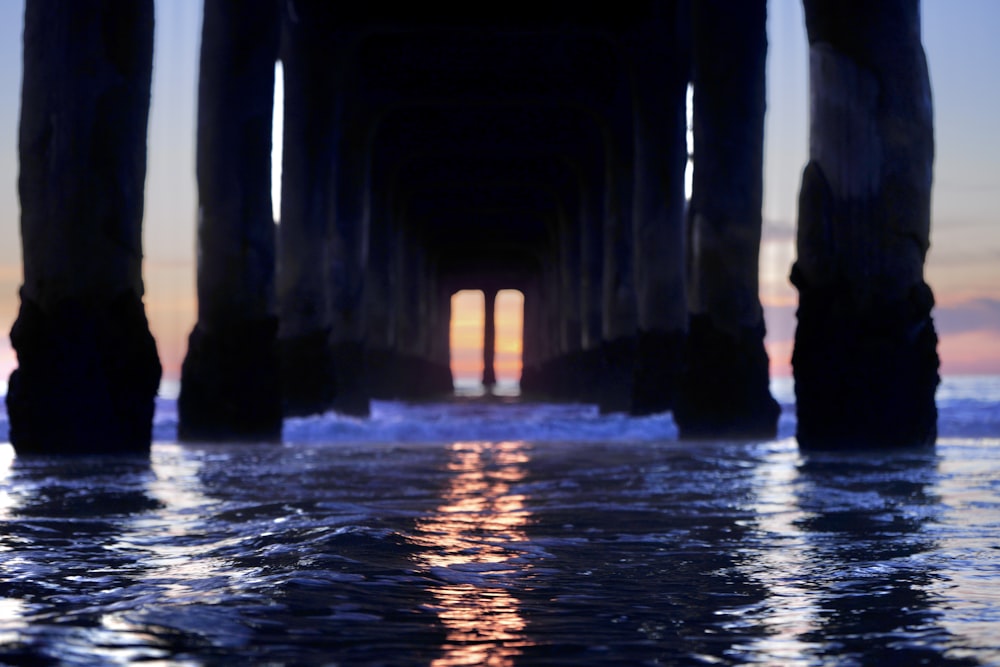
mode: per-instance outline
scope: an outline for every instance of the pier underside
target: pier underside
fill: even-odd
[[[450,392],[449,345],[450,298],[461,289],[482,289],[489,307],[498,289],[518,289],[524,294],[522,391],[639,415],[672,410],[682,438],[773,438],[779,410],[769,391],[763,315],[758,293],[767,45],[765,0],[673,0],[595,5],[513,2],[496,8],[356,3],[205,0],[198,113],[198,319],[183,368],[179,436],[183,440],[280,440],[282,417],[332,410],[364,417],[372,398],[419,398]],[[917,1],[838,5],[806,0],[813,87],[811,161],[805,172],[795,282],[802,295],[795,361],[802,447],[852,447],[862,430],[873,435],[862,446],[933,441],[937,361],[929,292],[921,274],[928,241],[933,136]],[[40,401],[73,402],[70,390],[53,398],[36,390],[58,344],[41,349],[18,331],[64,319],[61,266],[122,267],[114,274],[90,268],[73,274],[86,313],[65,326],[100,320],[81,344],[103,349],[117,335],[134,371],[101,375],[139,392],[93,409],[98,423],[124,411],[128,435],[108,434],[113,449],[143,449],[159,367],[143,342],[149,334],[141,308],[141,219],[152,36],[152,2],[72,2],[73,24],[91,27],[64,37],[65,18],[27,3],[21,144],[25,283],[14,341],[22,366],[10,390],[11,437],[19,451],[93,451],[92,441],[45,435],[36,424]],[[280,59],[284,80],[284,131],[280,221],[271,219],[270,146],[275,64]],[[46,192],[89,191],[91,216],[49,205]],[[33,126],[60,103],[42,84],[79,95],[82,104],[53,115],[56,130]],[[62,245],[49,230],[64,228],[90,240],[120,233],[128,243]],[[891,416],[864,413],[873,390],[901,397]],[[73,61],[93,58],[120,78],[81,79]],[[82,145],[110,142],[91,156],[49,148],[53,136]],[[124,291],[130,316],[102,315]],[[912,412],[912,428],[890,438],[893,421]],[[693,147],[688,142],[688,86],[693,87]],[[690,159],[694,169],[690,198],[683,184]],[[495,324],[488,315],[485,336],[488,357]],[[92,377],[71,366],[68,384]],[[65,52],[48,49],[52,39],[68,39]],[[96,164],[96,182],[77,183]],[[128,104],[110,104],[124,89]],[[102,135],[112,124],[129,132]]]

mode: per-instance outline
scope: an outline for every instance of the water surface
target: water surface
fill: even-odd
[[[1000,664],[1000,382],[949,382],[941,390],[942,437],[935,450],[859,455],[803,455],[797,449],[789,394],[778,391],[786,408],[779,439],[765,442],[680,443],[669,415],[637,419],[599,414],[590,406],[506,404],[502,401],[411,405],[379,402],[370,421],[328,415],[288,422],[283,445],[176,445],[173,401],[161,401],[151,459],[15,460],[9,445],[0,447],[0,662],[11,664],[210,664],[229,663],[391,665],[779,664],[783,665]]]

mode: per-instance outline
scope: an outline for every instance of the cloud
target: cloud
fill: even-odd
[[[950,190],[958,192],[982,192],[990,194],[995,194],[1000,193],[1000,184],[994,181],[982,181],[974,182],[963,180],[937,179],[934,184],[935,190]]]
[[[981,331],[986,331],[1000,333],[1000,299],[988,298],[977,298],[953,304],[936,306],[933,312],[935,327],[939,335],[953,335]],[[792,340],[796,323],[795,313],[797,305],[784,303],[772,304],[765,303],[764,308],[769,340],[776,341]]]
[[[968,332],[941,336],[938,350],[943,374],[1000,374],[1000,332],[991,330]]]
[[[767,331],[767,339],[769,343],[788,342],[793,340],[797,321],[796,317],[797,303],[793,304],[764,305],[764,314]]]
[[[952,335],[980,331],[991,331],[1000,332],[1000,300],[991,298],[979,298],[951,305],[935,307],[933,314],[937,331],[941,335]]]
[[[979,373],[1000,373],[1000,299],[988,298],[977,298],[934,308],[933,314],[936,330],[940,337],[939,350],[943,373],[952,374]],[[790,360],[796,324],[795,304],[764,305],[767,334],[766,343],[770,358],[772,375],[778,376],[790,374]]]

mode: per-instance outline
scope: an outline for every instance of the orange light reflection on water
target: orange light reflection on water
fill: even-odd
[[[435,667],[467,665],[510,666],[531,642],[523,635],[526,625],[520,610],[520,601],[508,591],[509,573],[522,570],[522,554],[515,545],[528,539],[522,530],[530,518],[523,495],[512,492],[512,486],[526,477],[523,465],[529,461],[525,442],[461,442],[451,445],[448,469],[454,473],[435,513],[417,524],[418,542],[429,549],[420,557],[422,563],[441,584],[429,589],[437,602],[438,615],[448,632],[443,656],[432,663]]]

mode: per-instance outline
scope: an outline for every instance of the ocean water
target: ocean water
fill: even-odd
[[[0,664],[510,665],[1000,665],[1000,378],[949,378],[939,390],[940,440],[933,450],[851,454],[801,454],[796,447],[791,385],[777,381],[774,388],[784,408],[777,440],[754,442],[681,442],[669,414],[640,419],[600,414],[592,406],[519,403],[510,398],[414,404],[376,403],[368,421],[330,415],[288,421],[283,444],[177,445],[174,399],[159,399],[151,459],[16,460],[9,445],[0,445]],[[6,417],[0,413],[0,442],[6,439]]]

